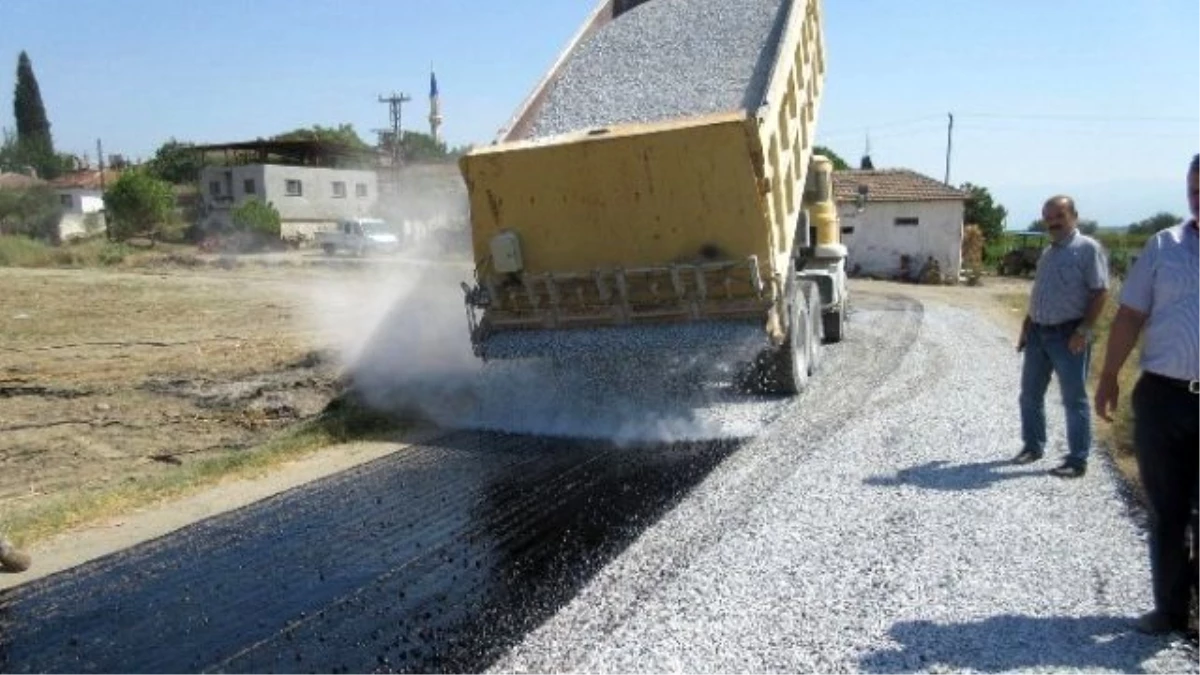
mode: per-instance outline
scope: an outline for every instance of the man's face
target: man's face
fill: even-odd
[[[1200,172],[1194,171],[1189,171],[1188,182],[1188,195],[1190,210],[1193,218],[1197,218],[1200,214],[1197,213],[1200,208]]]
[[[1047,227],[1047,231],[1053,241],[1060,241],[1072,233],[1076,225],[1076,217],[1071,206],[1062,200],[1048,202],[1044,207],[1042,215]]]

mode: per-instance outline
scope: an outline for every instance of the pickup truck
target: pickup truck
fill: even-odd
[[[401,241],[395,231],[384,220],[367,218],[340,220],[335,231],[320,232],[316,233],[316,243],[326,254],[331,256],[341,251],[360,256],[371,254],[392,254],[400,251]]]

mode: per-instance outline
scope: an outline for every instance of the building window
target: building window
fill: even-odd
[[[244,194],[251,195],[256,193],[256,185],[254,179],[244,179]]]
[[[221,193],[221,186],[220,181],[210,181],[209,188],[210,196],[215,197],[220,197]]]
[[[894,219],[894,226],[919,226],[919,218],[915,217],[898,217]]]
[[[62,207],[71,208],[73,205],[73,199],[72,195],[68,194],[61,194],[60,197],[60,203]]]
[[[368,197],[368,188],[367,184],[363,183],[356,183],[356,197],[363,198]]]
[[[344,198],[347,196],[346,183],[341,181],[336,181],[332,183],[332,196],[335,198]]]
[[[288,179],[285,183],[285,194],[288,196],[302,196],[302,183],[300,180],[292,179]]]

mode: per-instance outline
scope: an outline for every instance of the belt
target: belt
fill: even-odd
[[[1174,388],[1182,389],[1194,395],[1200,395],[1200,380],[1190,380],[1174,378],[1147,371],[1145,371],[1144,376],[1150,379]]]
[[[1038,323],[1034,322],[1033,326],[1041,330],[1064,330],[1068,329],[1072,330],[1082,323],[1082,318],[1078,319],[1075,319],[1060,323],[1052,324]]]

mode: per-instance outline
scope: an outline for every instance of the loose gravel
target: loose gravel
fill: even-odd
[[[624,123],[661,121],[669,118],[759,107],[790,0],[653,0],[615,19],[578,45],[552,87],[527,137],[533,138]]]
[[[1196,672],[1195,649],[1181,643],[1138,635],[1131,623],[1151,602],[1145,539],[1107,464],[1097,456],[1084,480],[1064,481],[1045,474],[1065,447],[1063,418],[1054,387],[1048,398],[1050,445],[1047,460],[1031,466],[1012,466],[1006,461],[1020,449],[1016,402],[1019,361],[1008,336],[968,311],[895,298],[882,302],[861,299],[844,343],[827,350],[823,374],[763,434],[725,461],[676,508],[644,533],[562,610],[492,666],[495,672],[814,672],[1133,672]]]

